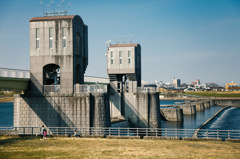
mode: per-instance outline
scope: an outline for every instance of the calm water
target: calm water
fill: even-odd
[[[205,112],[199,112],[194,116],[188,115],[184,115],[184,122],[174,122],[162,121],[161,125],[163,129],[164,128],[171,128],[190,129],[194,129],[198,127],[203,123],[210,118],[218,111],[223,107],[215,106],[213,106],[209,108],[211,109],[205,109]],[[238,108],[232,107],[224,112],[218,119],[209,126],[209,129],[230,130],[240,130],[240,108]],[[0,103],[0,127],[12,127],[13,125],[13,103]],[[167,104],[172,105],[176,102],[183,102],[181,101],[162,101],[159,103],[165,105]]]
[[[0,103],[0,127],[12,127],[13,125],[13,103]]]

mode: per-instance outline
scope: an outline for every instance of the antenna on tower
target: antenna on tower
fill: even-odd
[[[132,41],[134,36],[131,34],[129,34],[129,43],[132,44]]]
[[[61,0],[61,2],[63,5],[64,12],[66,12],[64,4],[65,2],[65,0]]]
[[[50,2],[52,5],[54,15],[55,17],[55,13],[54,4],[53,6],[54,2],[55,1],[51,0]]]
[[[122,35],[122,36],[123,41],[121,42],[125,44],[127,42],[125,41],[126,35]]]
[[[40,4],[42,8],[43,13],[45,13],[43,5],[43,1],[41,0],[40,3]]]
[[[117,35],[115,36],[116,40],[116,43],[119,44],[120,43],[119,40],[119,36]]]
[[[64,2],[65,4],[65,0],[61,0],[59,4],[57,4],[57,10],[55,10],[56,5],[54,8],[54,0],[50,0],[50,4],[47,4],[47,9],[45,10],[43,6],[43,0],[41,0],[40,3],[42,7],[43,13],[44,11],[44,16],[62,16],[67,14],[68,13],[65,9]],[[63,5],[63,7],[64,11],[60,11],[61,5],[62,3]],[[51,11],[50,7],[52,6],[52,10],[54,11]]]

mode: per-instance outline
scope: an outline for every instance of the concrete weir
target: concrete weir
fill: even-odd
[[[196,111],[201,112],[205,111],[205,107],[204,103],[200,102],[191,102],[190,105],[195,105],[196,109]]]
[[[195,105],[187,104],[182,104],[184,105],[179,105],[177,106],[183,110],[183,114],[188,115],[195,115],[196,113],[196,106]]]
[[[171,121],[182,122],[183,120],[183,109],[179,108],[171,107],[167,108],[160,108],[160,111],[163,116],[167,121]]]

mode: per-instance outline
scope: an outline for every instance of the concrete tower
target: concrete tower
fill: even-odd
[[[39,92],[42,93],[48,91],[55,92],[59,92],[62,94],[69,94],[73,93],[75,83],[84,84],[84,74],[88,64],[88,27],[84,23],[80,16],[76,15],[70,15],[68,16],[55,16],[35,17],[30,20],[30,61],[31,83],[31,93],[35,93]]]
[[[132,127],[140,127],[159,128],[161,119],[160,115],[159,102],[159,94],[156,92],[144,92],[141,86],[141,48],[140,44],[119,44],[115,45],[111,45],[107,47],[107,72],[109,77],[110,83],[110,87],[109,102],[110,108],[111,118],[122,117],[129,121]]]
[[[137,91],[137,87],[141,87],[141,48],[140,44],[119,44],[115,45],[111,45],[108,47],[107,54],[107,73],[108,73],[111,85],[116,88],[118,92],[125,92],[123,91],[130,92],[135,92]]]

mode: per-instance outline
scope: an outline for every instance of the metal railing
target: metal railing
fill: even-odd
[[[74,92],[77,93],[103,93],[107,92],[107,85],[99,84],[93,84],[89,85],[85,84],[77,84],[75,85],[74,86]]]
[[[44,92],[60,92],[60,85],[44,85]]]
[[[83,136],[109,136],[107,135],[114,136],[142,136],[175,137],[188,138],[192,138],[193,135],[195,131],[195,129],[181,129],[159,128],[112,128],[90,127],[86,128],[80,127],[48,127],[47,130],[48,135],[61,136],[71,136],[74,134],[74,130],[76,130],[78,135]],[[240,130],[218,130],[202,129],[200,130],[199,130],[196,137],[194,138],[203,138],[228,139],[240,139]],[[9,135],[36,135],[40,134],[40,127],[0,127],[0,134]]]
[[[156,87],[137,87],[137,92],[144,92],[142,93],[147,92],[156,92],[156,90],[157,92]]]

